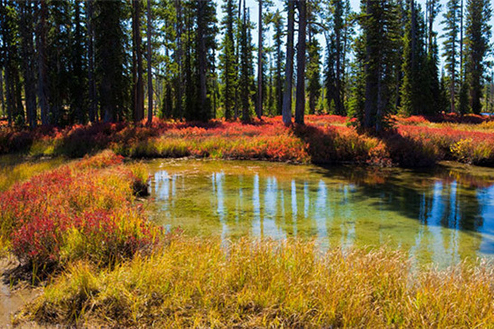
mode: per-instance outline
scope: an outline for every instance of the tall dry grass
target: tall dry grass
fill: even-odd
[[[117,327],[171,327],[254,328],[265,327],[324,328],[340,327],[359,328],[409,327],[414,328],[489,328],[494,326],[494,274],[492,266],[484,264],[472,265],[463,264],[445,271],[431,270],[412,271],[405,254],[384,249],[372,250],[354,250],[344,253],[340,250],[331,250],[322,255],[313,244],[294,240],[282,242],[243,240],[232,243],[226,248],[218,241],[179,237],[161,251],[145,257],[136,257],[113,268],[99,271],[87,263],[77,262],[55,283],[46,288],[43,295],[27,307],[18,319],[57,324]]]

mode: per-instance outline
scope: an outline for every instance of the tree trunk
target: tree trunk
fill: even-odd
[[[176,54],[174,54],[176,62],[178,66],[178,75],[175,80],[176,84],[176,104],[174,110],[174,116],[182,118],[184,114],[182,106],[183,104],[183,65],[182,61],[183,57],[182,38],[182,8],[180,0],[175,0],[175,8],[177,16],[178,21],[176,25],[176,37],[177,49]]]
[[[297,75],[296,98],[295,118],[295,122],[299,124],[304,124],[305,100],[305,75],[306,53],[306,25],[307,21],[306,2],[305,0],[298,1],[299,15],[298,43],[297,52]]]
[[[368,129],[372,128],[372,113],[377,108],[376,96],[378,88],[378,82],[379,78],[377,72],[377,63],[374,63],[376,54],[374,54],[374,48],[372,34],[374,31],[367,30],[366,33],[366,52],[365,73],[365,80],[366,80],[364,112],[363,128]],[[372,18],[375,16],[372,0],[367,0],[366,9],[367,19]]]
[[[96,86],[94,76],[94,40],[93,17],[93,0],[88,0],[86,10],[87,10],[86,17],[87,21],[88,61],[88,78],[89,100],[89,120],[92,124],[97,121],[97,109],[96,90]]]
[[[284,91],[283,98],[282,119],[284,124],[288,126],[292,123],[292,86],[293,72],[294,42],[294,0],[288,0],[288,9],[287,32],[287,41],[286,64],[285,86]]]
[[[147,62],[148,76],[148,116],[147,121],[148,125],[152,125],[153,111],[153,95],[152,72],[152,60],[151,43],[152,29],[151,6],[151,0],[147,0],[147,58],[148,64]]]
[[[263,70],[262,56],[263,48],[263,35],[262,31],[263,27],[262,16],[262,0],[259,0],[259,16],[258,31],[259,35],[258,48],[258,88],[257,115],[258,119],[261,119],[263,111],[263,95],[262,91],[263,74],[262,70]]]
[[[3,68],[0,67],[0,99],[2,115],[3,117],[6,113],[5,112],[5,103],[4,92],[3,75]]]
[[[463,0],[461,0],[460,15],[460,78],[460,83],[463,84],[464,80],[463,57],[463,29],[464,31],[463,24],[463,17],[464,9]]]
[[[44,1],[40,1],[39,18],[37,29],[37,39],[36,37],[38,53],[38,69],[39,73],[38,80],[38,97],[41,114],[41,122],[43,126],[49,124],[49,96],[48,85],[47,62],[46,44],[47,34],[47,23],[46,23],[48,12],[47,3]]]
[[[202,121],[208,119],[209,117],[205,111],[207,111],[207,57],[205,39],[205,30],[204,30],[206,11],[205,13],[207,2],[198,0],[198,5],[197,37],[198,49],[198,57],[199,79],[199,106],[202,113],[201,117]]]
[[[21,13],[21,18],[22,16],[20,27],[22,38],[21,36],[22,61],[24,81],[24,87],[26,106],[27,119],[28,123],[31,128],[36,127],[37,123],[36,108],[36,96],[35,67],[34,63],[35,61],[35,56],[33,36],[33,25],[34,15],[31,1],[24,1],[20,5],[22,6]]]
[[[132,22],[133,42],[134,51],[133,54],[133,78],[134,82],[133,89],[134,118],[134,122],[138,122],[144,119],[144,95],[142,53],[141,49],[140,18],[140,0],[133,0]]]

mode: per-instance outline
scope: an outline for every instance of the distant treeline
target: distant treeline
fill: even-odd
[[[26,126],[83,124],[88,122],[133,120],[139,122],[156,114],[163,118],[206,121],[213,118],[240,119],[247,122],[254,116],[283,115],[284,123],[291,124],[293,111],[296,123],[304,123],[304,113],[329,113],[356,117],[361,127],[378,131],[386,128],[389,114],[430,115],[442,112],[475,113],[492,110],[494,101],[490,65],[487,60],[491,48],[491,0],[449,0],[443,9],[438,0],[428,0],[424,7],[413,0],[362,0],[360,12],[353,12],[348,0],[299,1],[287,0],[283,8],[276,8],[270,0],[258,0],[259,17],[252,17],[244,0],[223,0],[219,9],[214,1],[169,0],[126,1],[122,0],[13,1],[0,0],[0,109],[10,125]],[[433,27],[439,19],[444,34],[439,36]],[[253,45],[253,33],[259,34],[260,46]],[[441,55],[444,59],[444,69],[438,68]],[[439,54],[438,39],[444,43]],[[220,9],[222,20],[217,20]]]

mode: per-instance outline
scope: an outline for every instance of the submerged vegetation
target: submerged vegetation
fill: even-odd
[[[31,131],[8,129],[0,131],[1,153],[23,152],[33,156],[59,156],[79,157],[109,148],[119,155],[135,158],[172,157],[206,157],[232,159],[257,159],[261,160],[324,163],[345,163],[350,162],[385,166],[396,165],[407,167],[431,166],[442,160],[454,160],[473,164],[490,166],[494,165],[494,134],[491,120],[479,116],[465,116],[445,115],[431,118],[413,117],[407,119],[395,118],[395,129],[378,135],[361,134],[345,116],[308,116],[306,126],[285,127],[278,118],[267,118],[247,125],[239,122],[213,121],[206,123],[194,123],[170,122],[155,120],[152,126],[136,126],[124,123],[77,126],[62,129],[44,127]]]

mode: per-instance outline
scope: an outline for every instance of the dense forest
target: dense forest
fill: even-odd
[[[427,0],[424,6],[413,0],[361,0],[360,12],[352,11],[349,0],[301,1],[286,1],[284,8],[278,8],[269,0],[257,1],[259,17],[252,17],[245,0],[201,1],[156,0],[140,1],[69,0],[65,1],[22,1],[0,0],[0,109],[8,124],[20,126],[55,125],[61,126],[102,121],[106,122],[151,120],[154,115],[167,119],[205,121],[215,118],[240,119],[246,123],[256,117],[281,115],[286,125],[293,121],[304,124],[304,114],[328,113],[356,117],[361,127],[378,131],[386,128],[389,115],[431,115],[443,112],[468,113],[492,112],[494,105],[493,69],[488,60],[492,51],[490,22],[492,11],[490,0],[450,0],[442,7],[438,0]],[[442,27],[441,35],[433,29],[439,21]],[[258,34],[259,46],[253,43],[253,34]]]

